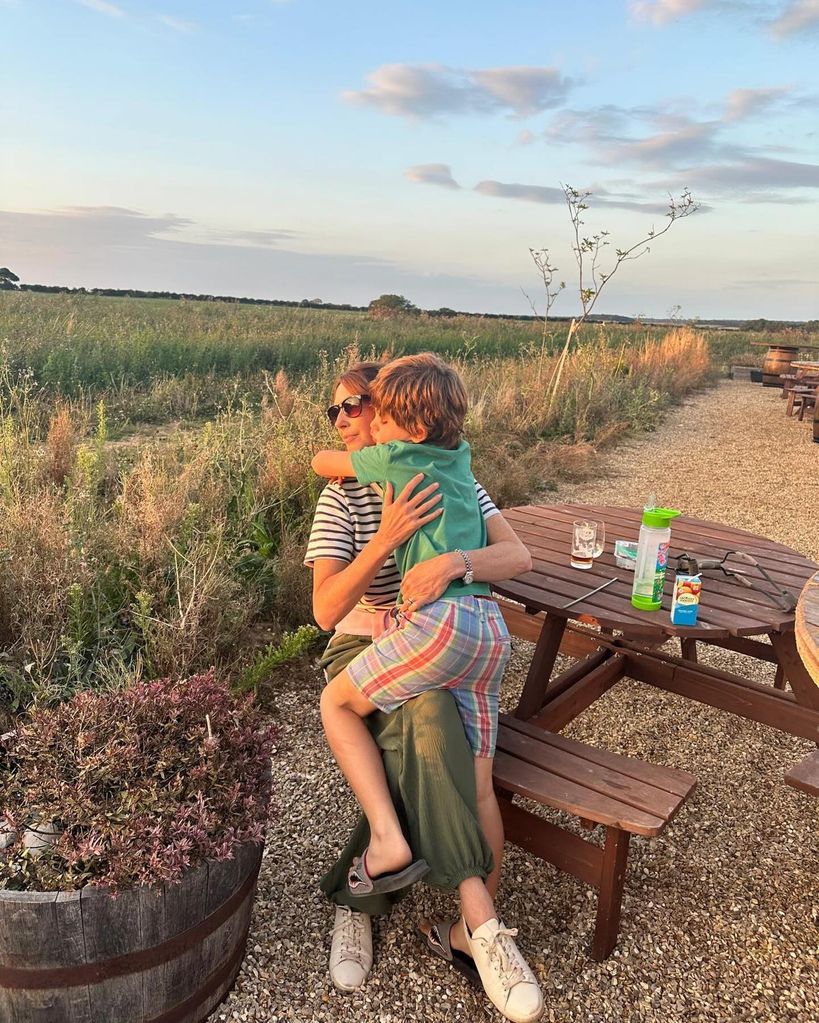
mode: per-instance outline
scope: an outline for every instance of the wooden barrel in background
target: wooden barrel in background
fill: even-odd
[[[207,862],[188,872],[179,884],[125,891],[114,899],[99,889],[49,893],[0,891],[0,1019],[5,1023],[201,1023],[226,995],[239,970],[244,954],[261,857],[260,844],[241,845],[232,861]]]
[[[782,385],[781,375],[790,372],[792,362],[798,357],[799,349],[793,347],[770,344],[762,364],[763,386],[770,387],[778,387]]]

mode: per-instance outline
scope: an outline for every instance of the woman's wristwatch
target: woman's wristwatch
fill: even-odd
[[[466,570],[461,580],[466,585],[472,584],[474,580],[474,572],[471,560],[468,554],[460,548],[456,548],[454,552],[461,556],[464,562]]]

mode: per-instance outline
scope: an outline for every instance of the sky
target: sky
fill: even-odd
[[[527,314],[546,305],[530,249],[548,249],[556,283],[566,281],[551,313],[572,316],[579,309],[578,274],[564,185],[588,193],[581,236],[604,234],[598,269],[610,273],[617,254],[668,225],[669,200],[689,189],[700,209],[653,240],[640,258],[622,263],[602,288],[594,312],[650,317],[810,319],[819,317],[819,0],[600,0],[573,8],[563,3],[466,0],[233,0],[228,4],[199,0],[0,0],[0,261],[29,283],[128,288],[363,304],[383,293],[399,293],[424,308]]]

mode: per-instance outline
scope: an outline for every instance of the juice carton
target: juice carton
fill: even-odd
[[[697,621],[698,608],[702,583],[698,574],[694,576],[679,574],[675,577],[673,590],[671,610],[671,624],[693,626]]]

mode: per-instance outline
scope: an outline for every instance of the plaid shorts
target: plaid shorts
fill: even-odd
[[[396,624],[350,662],[346,669],[354,686],[381,711],[390,712],[421,693],[434,689],[449,689],[455,699],[466,735],[476,757],[493,757],[496,746],[499,693],[502,676],[511,652],[511,639],[496,601],[481,597],[465,596],[435,601],[407,615],[399,614]]]

